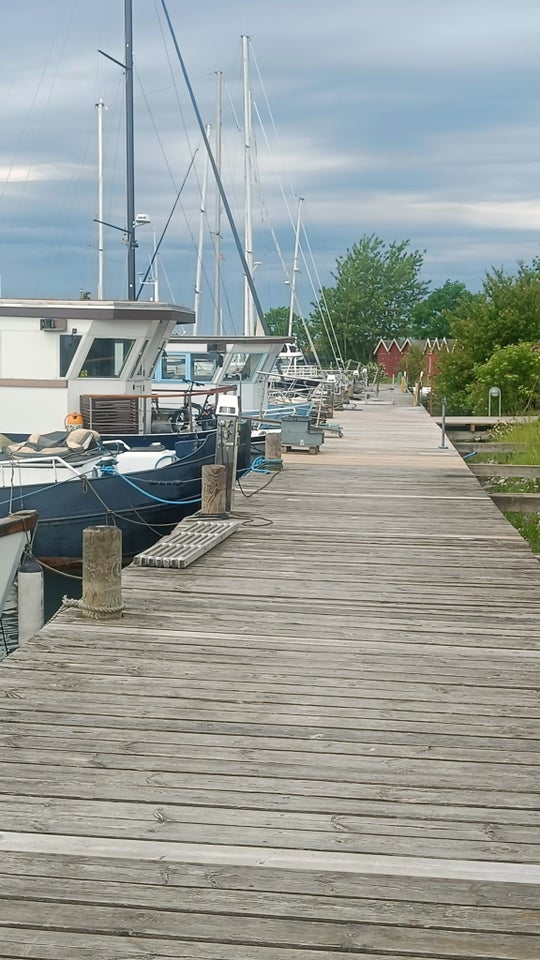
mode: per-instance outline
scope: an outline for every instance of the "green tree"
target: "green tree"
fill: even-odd
[[[270,336],[288,336],[290,308],[285,306],[272,308],[267,311],[264,316],[268,331]],[[304,325],[301,317],[293,312],[292,333],[302,351],[307,354],[310,352],[309,347],[309,342],[305,332]]]
[[[288,331],[289,319],[289,307],[278,307],[272,308],[265,313],[264,317],[268,330],[270,336],[286,336]]]
[[[425,369],[426,360],[423,351],[419,346],[412,344],[403,358],[400,364],[401,371],[406,372],[408,384],[412,387],[420,377],[420,373]]]
[[[442,286],[435,289],[413,307],[411,317],[410,336],[418,338],[450,338],[450,331],[451,317],[463,300],[468,300],[473,296],[464,284],[456,281],[447,280]]]
[[[535,259],[531,265],[519,264],[516,275],[509,275],[501,269],[493,270],[486,275],[482,291],[461,300],[451,318],[451,337],[456,340],[455,350],[450,354],[441,354],[439,372],[435,381],[435,389],[438,396],[446,396],[449,414],[466,414],[473,413],[471,403],[476,403],[474,387],[482,367],[498,349],[511,345],[533,343],[540,339],[540,263]]]
[[[501,409],[503,414],[510,415],[533,413],[540,409],[540,353],[536,344],[522,342],[504,347],[498,347],[487,361],[475,368],[475,380],[469,391],[470,406],[473,414],[484,415],[488,412],[489,406],[488,397],[490,388],[494,386],[499,387],[501,394]],[[498,400],[494,400],[495,406],[492,412],[498,413]]]
[[[338,258],[334,274],[335,286],[322,289],[309,323],[322,354],[331,355],[337,351],[344,358],[364,363],[368,362],[379,339],[407,335],[410,328],[413,307],[426,296],[427,286],[419,277],[423,262],[423,254],[409,249],[409,240],[387,244],[376,235],[366,235],[342,257]]]

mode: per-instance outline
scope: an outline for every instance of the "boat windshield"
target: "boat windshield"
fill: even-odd
[[[206,383],[212,381],[219,365],[215,355],[204,353],[199,354],[168,352],[161,359],[158,375],[159,380],[175,380],[190,382],[199,382]]]
[[[226,380],[240,380],[245,381],[253,379],[260,365],[263,355],[262,353],[255,353],[239,352],[233,354],[227,366],[225,377]]]
[[[135,341],[131,339],[95,338],[81,366],[79,377],[98,378],[116,378],[120,377]]]
[[[81,339],[81,335],[73,334],[65,334],[60,336],[60,367],[59,371],[60,377],[65,377],[73,360]]]

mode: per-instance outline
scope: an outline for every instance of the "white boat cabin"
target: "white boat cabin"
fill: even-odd
[[[172,337],[155,370],[153,389],[159,401],[160,408],[171,404],[166,395],[195,386],[213,388],[230,386],[239,388],[241,408],[244,412],[265,409],[268,402],[268,382],[274,366],[287,338],[264,336],[239,336],[209,338],[185,336]]]
[[[191,309],[159,302],[64,300],[0,300],[0,432],[7,435],[64,430],[69,418],[101,433],[150,433],[152,414],[152,373],[175,327],[194,324],[194,315]]]

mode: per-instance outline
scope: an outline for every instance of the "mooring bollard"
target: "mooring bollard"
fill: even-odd
[[[446,398],[444,397],[442,401],[441,412],[441,440],[440,449],[447,449],[445,441],[446,435]]]
[[[281,438],[281,430],[273,430],[265,432],[265,460],[267,469],[277,471],[282,469]]]
[[[227,469],[225,465],[221,464],[210,464],[202,467],[201,506],[201,514],[206,517],[213,517],[220,518],[227,515]]]
[[[79,606],[84,616],[96,619],[112,619],[121,615],[123,609],[121,587],[122,559],[122,533],[117,527],[109,526],[87,527],[83,532],[82,596]]]

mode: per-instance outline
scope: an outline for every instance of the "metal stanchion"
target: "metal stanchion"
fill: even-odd
[[[226,470],[225,499],[225,509],[228,514],[232,508],[233,489],[236,478],[236,473],[239,438],[239,429],[240,413],[238,397],[229,395],[221,400],[218,404],[216,415],[217,419],[216,447],[215,464],[224,466]]]
[[[441,443],[438,449],[447,449],[445,440],[446,434],[446,397],[443,397],[442,401],[441,414]]]

